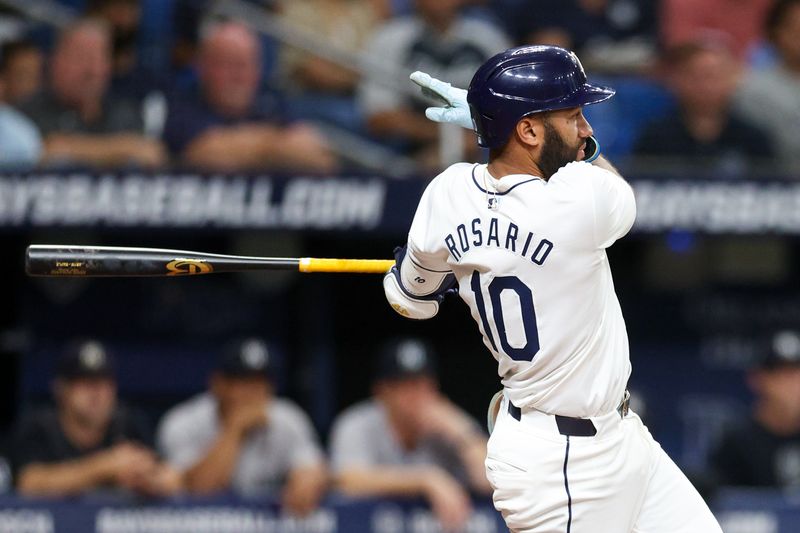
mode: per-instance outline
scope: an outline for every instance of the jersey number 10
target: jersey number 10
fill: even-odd
[[[531,361],[540,349],[537,324],[531,289],[516,276],[494,277],[487,287],[492,306],[492,312],[499,339],[504,353],[514,360],[519,361]],[[504,314],[501,297],[506,289],[515,292],[519,301],[519,312],[525,335],[525,344],[520,348],[515,348],[510,345],[506,331]],[[476,269],[471,276],[471,288],[475,295],[476,303],[485,333],[493,349],[497,352],[498,350],[487,316],[484,297],[481,287],[480,273]]]

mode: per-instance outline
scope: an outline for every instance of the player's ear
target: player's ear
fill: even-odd
[[[525,146],[529,148],[534,148],[541,144],[541,140],[544,134],[542,122],[535,116],[527,116],[529,117],[524,117],[517,122],[516,129],[516,134],[519,141]]]

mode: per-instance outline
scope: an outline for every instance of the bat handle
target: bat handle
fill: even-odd
[[[316,258],[301,258],[299,264],[299,271],[307,273],[320,272],[361,273],[384,273],[390,269],[395,264],[395,260],[361,259],[338,259]]]

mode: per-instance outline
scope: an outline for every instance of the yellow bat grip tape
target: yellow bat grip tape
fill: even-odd
[[[385,273],[395,264],[395,260],[363,259],[339,259],[317,258],[301,258],[299,264],[299,271],[307,273],[318,272],[362,273]]]

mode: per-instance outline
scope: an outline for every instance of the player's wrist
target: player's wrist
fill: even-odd
[[[584,158],[583,161],[589,163],[593,162],[601,156],[600,145],[595,136],[591,136],[585,140]]]
[[[237,441],[241,440],[248,430],[248,425],[245,418],[240,416],[232,415],[223,421],[223,434],[226,438]]]
[[[440,475],[437,471],[429,470],[430,471],[421,472],[420,475],[417,492],[423,496],[430,500],[432,496],[436,491],[436,487],[439,483]]]
[[[112,448],[96,452],[85,461],[85,466],[90,478],[99,483],[104,483],[113,481],[117,474],[118,470],[115,450]]]

